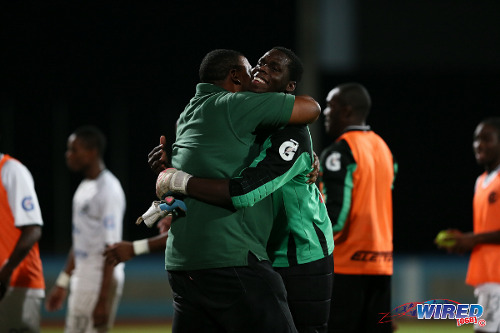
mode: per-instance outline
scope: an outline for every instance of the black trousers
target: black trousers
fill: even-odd
[[[286,300],[286,292],[281,277],[272,268],[269,261],[259,261],[253,254],[249,254],[248,266],[208,269],[192,271],[168,271],[169,280],[173,293],[174,313],[172,333],[209,333],[216,332],[253,333],[257,332],[282,333],[297,332]]]
[[[299,333],[319,333],[327,332],[327,326],[330,313],[330,304],[333,282],[333,267],[334,263],[333,255],[321,259],[310,263],[275,269],[281,276],[284,282],[288,295],[288,303],[296,327]]]
[[[334,274],[335,281],[332,296],[332,303],[329,323],[328,328],[328,333],[388,333],[392,332],[392,322],[379,323],[385,313],[391,313],[391,276],[383,275],[354,275]]]

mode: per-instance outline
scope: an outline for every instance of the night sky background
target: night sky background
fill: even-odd
[[[472,134],[478,122],[485,117],[499,115],[500,67],[500,3],[494,1],[428,0],[407,2],[335,0],[329,4],[350,4],[352,28],[348,32],[334,28],[344,14],[323,9],[304,19],[304,5],[331,8],[322,1],[186,1],[101,2],[73,1],[31,1],[3,2],[0,6],[1,41],[0,150],[21,160],[33,174],[45,224],[43,238],[40,243],[42,255],[66,253],[71,243],[71,198],[82,176],[71,174],[66,168],[64,156],[67,138],[76,127],[88,124],[98,125],[108,137],[108,149],[105,156],[106,165],[122,182],[128,202],[123,239],[132,240],[155,235],[157,230],[134,225],[135,219],[147,209],[154,198],[154,176],[147,163],[147,155],[163,133],[173,143],[175,121],[195,91],[199,64],[204,54],[217,47],[242,51],[253,65],[266,50],[278,45],[290,48],[303,58],[306,71],[314,65],[314,91],[307,91],[306,85],[298,93],[311,94],[324,108],[326,95],[336,84],[354,80],[365,85],[371,94],[374,106],[367,123],[387,141],[400,165],[394,191],[394,253],[438,253],[432,241],[438,231],[450,227],[471,231],[473,184],[482,169],[476,165],[472,152]],[[329,64],[328,54],[335,54],[337,36],[350,36],[353,52],[344,66]],[[316,153],[330,142],[324,135],[322,116],[313,127]],[[316,42],[310,50],[303,40]]]

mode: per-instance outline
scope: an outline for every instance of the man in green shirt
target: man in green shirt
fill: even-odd
[[[227,332],[296,332],[286,300],[286,293],[280,276],[272,270],[266,250],[266,244],[272,229],[273,211],[271,198],[265,198],[253,206],[234,211],[204,203],[192,198],[186,198],[187,214],[173,222],[167,239],[166,266],[174,295],[174,332]],[[240,54],[225,50],[217,50],[209,53],[204,59],[200,67],[200,83],[197,87],[197,92],[179,118],[176,140],[173,146],[172,165],[189,173],[209,178],[230,178],[238,175],[259,154],[258,146],[254,144],[258,131],[272,128],[277,129],[289,123],[302,124],[314,121],[320,113],[319,105],[311,98],[280,93],[269,93],[257,94],[249,91],[251,85],[260,86],[262,80],[258,78],[251,80],[249,62]],[[188,179],[179,179],[182,183]]]

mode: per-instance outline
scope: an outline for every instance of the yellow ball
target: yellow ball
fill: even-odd
[[[455,239],[445,239],[447,238],[450,236],[452,236],[445,230],[441,230],[437,235],[435,239],[436,244],[440,246],[446,247],[450,247],[454,245],[455,245],[456,241]]]

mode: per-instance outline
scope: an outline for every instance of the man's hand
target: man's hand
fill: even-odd
[[[172,221],[172,215],[168,215],[159,221],[158,220],[157,227],[158,229],[160,234],[167,233],[170,228]]]
[[[307,175],[309,178],[307,182],[308,184],[312,184],[315,183],[319,175],[320,168],[319,159],[316,153],[313,151],[314,160],[312,166],[313,167],[313,171],[312,171]]]
[[[160,138],[160,143],[158,146],[154,147],[152,151],[148,155],[148,163],[152,171],[157,175],[162,171],[166,169],[170,166],[170,162],[169,162],[167,154],[165,150],[166,148],[166,138],[162,135]]]
[[[132,242],[122,241],[109,246],[108,246],[104,252],[105,259],[109,264],[114,266],[121,262],[124,262],[129,260],[135,256]]]
[[[51,290],[48,296],[45,300],[45,309],[50,312],[58,310],[60,310],[62,307],[67,295],[67,289],[55,285]]]
[[[450,235],[449,238],[455,240],[455,244],[451,246],[445,247],[448,253],[452,253],[463,254],[472,250],[476,244],[476,235],[472,232],[462,233],[461,231],[454,229],[449,229],[447,230]]]
[[[187,210],[185,203],[181,200],[171,196],[164,198],[164,201],[154,201],[149,209],[141,216],[137,219],[136,224],[140,224],[143,222],[150,228],[158,221],[163,218],[170,214],[180,215],[184,214]]]
[[[98,329],[98,331],[100,331],[99,329],[107,327],[109,315],[109,307],[107,304],[107,300],[99,298],[99,299],[93,312],[93,317],[94,327]]]

